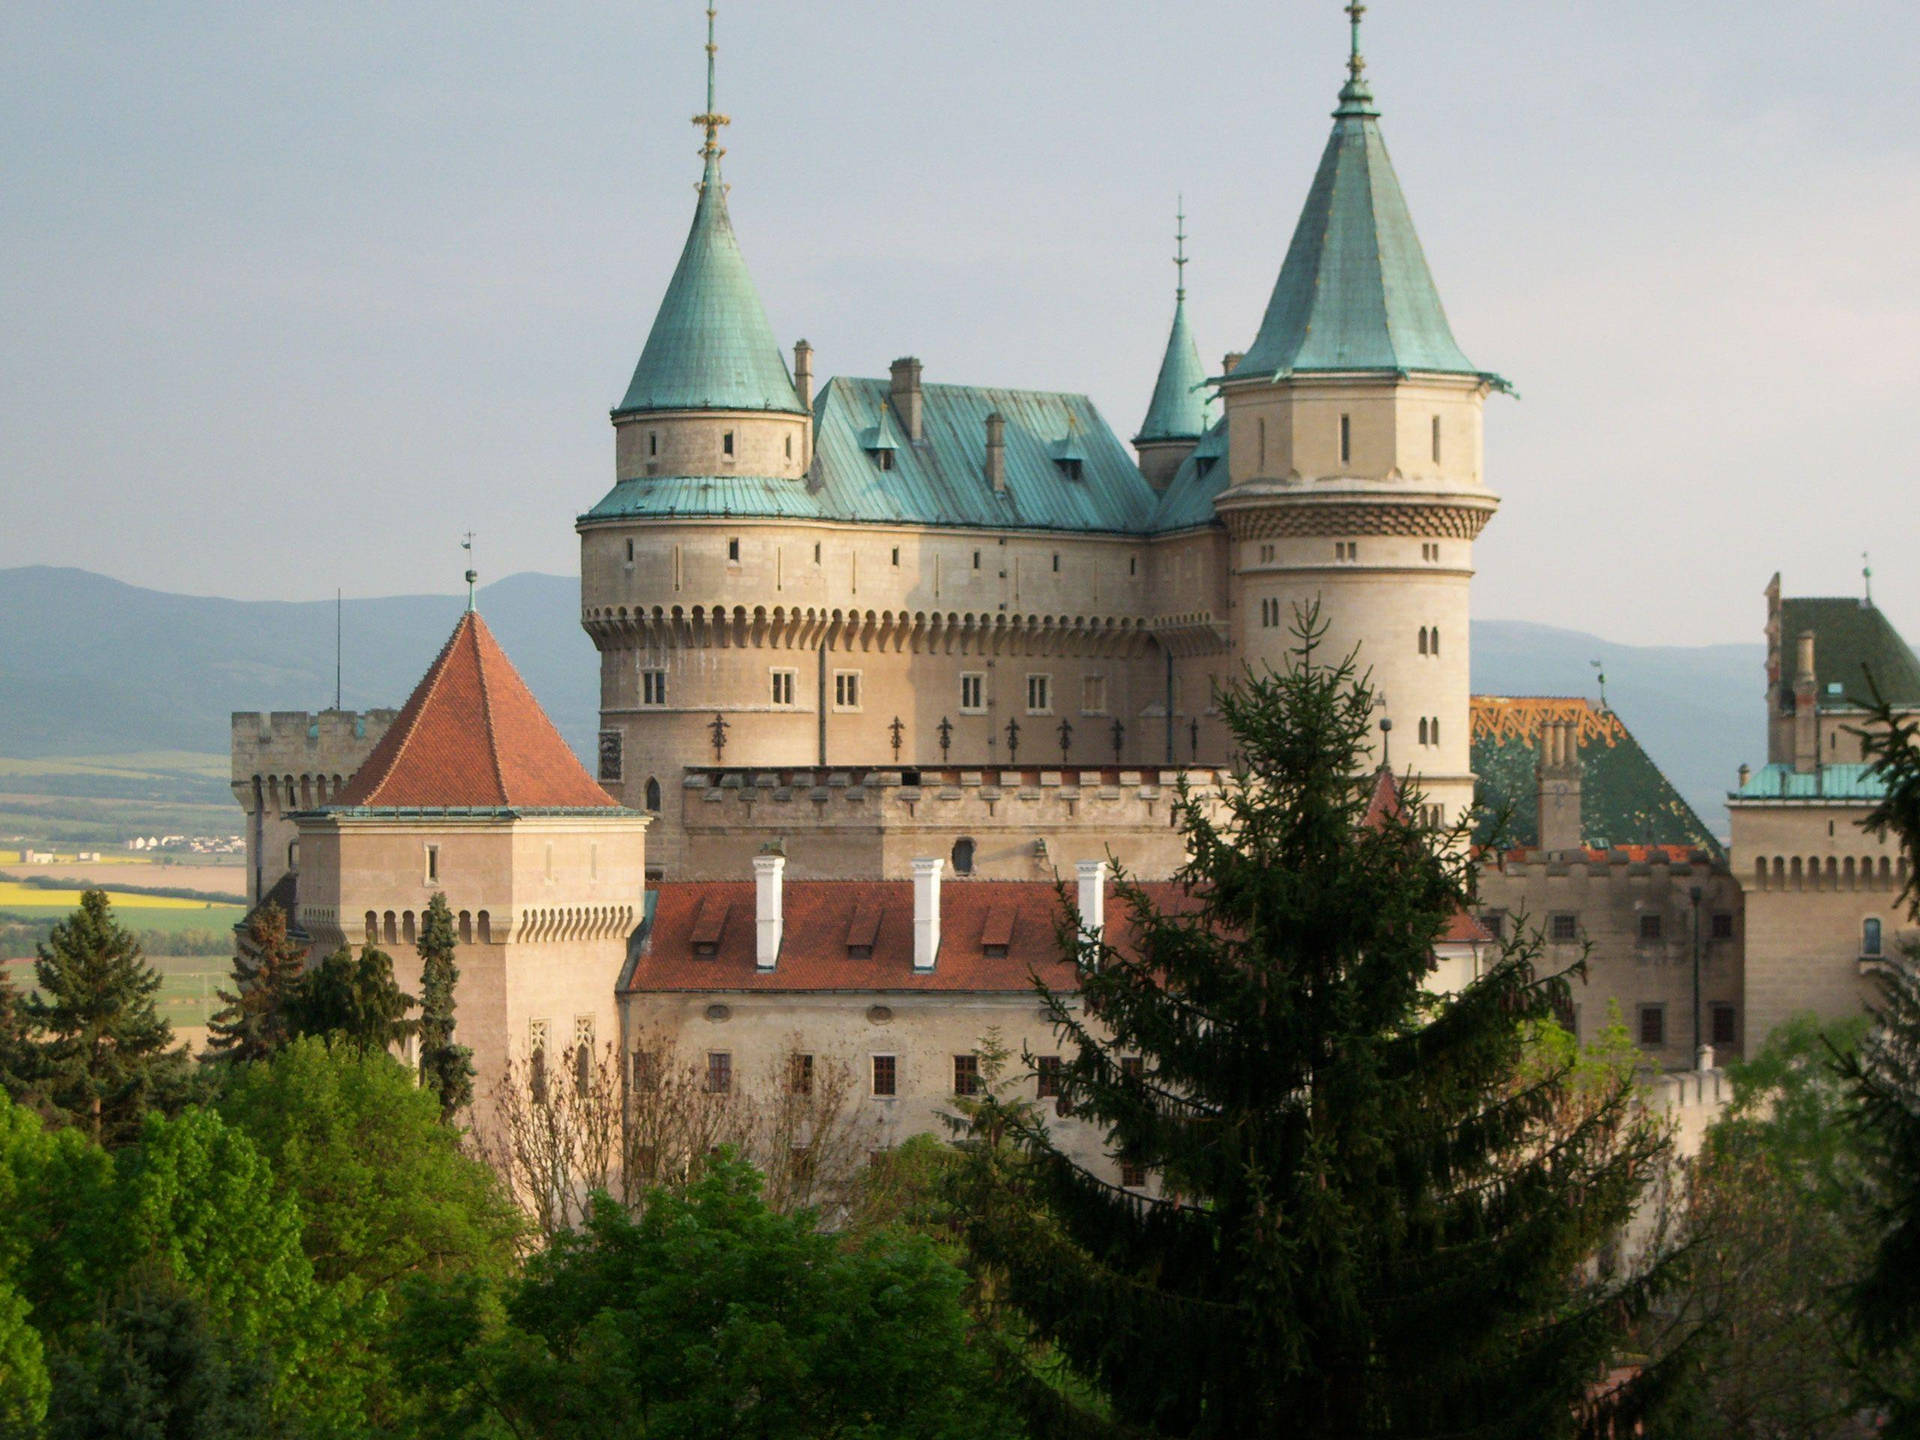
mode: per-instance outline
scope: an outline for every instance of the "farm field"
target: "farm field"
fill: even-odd
[[[159,865],[138,858],[120,859],[105,857],[96,862],[57,862],[47,865],[27,866],[11,862],[6,852],[0,852],[0,882],[37,878],[73,882],[73,888],[98,885],[108,889],[136,891],[144,888],[181,889],[231,896],[237,903],[245,897],[247,874],[244,864],[220,865],[191,864]]]
[[[222,1005],[215,992],[229,981],[230,962],[222,957],[198,956],[147,956],[148,962],[161,974],[163,984],[157,1001],[162,1015],[176,1031],[176,1038],[189,1041],[197,1049],[204,1044],[207,1018]],[[34,985],[33,961],[18,958],[4,964],[9,977],[23,995],[31,991]]]

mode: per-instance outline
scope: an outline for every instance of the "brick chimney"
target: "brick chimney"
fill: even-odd
[[[1804,631],[1796,639],[1796,672],[1794,684],[1793,760],[1795,773],[1810,773],[1818,768],[1820,760],[1818,724],[1815,635],[1813,631]]]
[[[917,358],[905,357],[894,361],[891,366],[890,398],[897,417],[910,442],[917,443],[923,439],[923,412],[922,364]]]
[[[1584,847],[1581,793],[1581,774],[1576,723],[1569,721],[1543,722],[1536,761],[1539,849],[1550,853],[1577,850]]]
[[[940,888],[944,861],[939,858],[918,858],[911,861],[914,905],[913,924],[914,945],[913,968],[916,973],[931,973],[935,968],[941,940],[940,913]]]

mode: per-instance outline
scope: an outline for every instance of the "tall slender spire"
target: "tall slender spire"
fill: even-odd
[[[1177,223],[1176,236],[1177,248],[1175,260],[1177,276],[1176,299],[1177,304],[1183,303],[1186,298],[1186,291],[1184,283],[1184,271],[1188,261],[1185,255],[1184,245],[1187,237],[1184,228],[1184,198],[1182,194],[1177,200]]]
[[[1135,442],[1196,441],[1211,425],[1211,397],[1205,389],[1206,372],[1190,329],[1185,310],[1186,290],[1183,272],[1189,262],[1185,252],[1184,203],[1182,196],[1177,207],[1176,244],[1176,307],[1168,342],[1147,415]]]
[[[1361,0],[1350,0],[1345,9],[1350,21],[1350,53],[1348,63],[1348,78],[1340,93],[1341,104],[1335,115],[1375,115],[1373,95],[1364,74],[1366,65],[1361,43],[1361,23],[1367,7]]]
[[[718,144],[718,132],[721,127],[730,124],[730,117],[717,111],[716,96],[717,41],[715,35],[717,11],[711,3],[706,10],[707,22],[707,100],[705,113],[693,117],[693,123],[704,129],[705,141],[700,153],[706,160],[709,173],[717,173],[717,162],[726,151]]]

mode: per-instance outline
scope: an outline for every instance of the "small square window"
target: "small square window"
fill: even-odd
[[[1145,1072],[1144,1065],[1144,1058],[1140,1056],[1128,1056],[1121,1059],[1121,1072],[1124,1078],[1138,1081],[1144,1079]]]
[[[873,1055],[872,1060],[872,1094],[877,1097],[893,1097],[897,1095],[897,1057],[893,1055]]]
[[[651,669],[641,671],[642,687],[642,704],[648,706],[664,706],[667,702],[667,671],[660,669]]]
[[[1549,918],[1549,939],[1556,943],[1570,943],[1578,940],[1578,916],[1571,913],[1556,913]]]
[[[1063,1092],[1063,1073],[1061,1056],[1055,1055],[1037,1057],[1036,1064],[1037,1098],[1058,1098]]]
[[[984,695],[985,672],[965,672],[960,677],[960,708],[963,713],[984,713],[986,707]]]
[[[860,681],[862,672],[852,671],[835,671],[834,680],[835,706],[837,710],[850,711],[859,709],[861,701]]]
[[[1143,1188],[1147,1183],[1147,1170],[1145,1166],[1132,1161],[1122,1161],[1120,1167],[1121,1185],[1125,1188]]]
[[[1711,1043],[1716,1046],[1733,1046],[1737,1044],[1737,1013],[1734,1005],[1727,1003],[1716,1003],[1711,1008]]]
[[[962,1054],[953,1056],[954,1070],[954,1094],[958,1096],[972,1096],[982,1091],[978,1056],[974,1054]]]
[[[1051,712],[1050,675],[1034,674],[1027,677],[1027,711],[1031,714],[1047,714]]]
[[[1638,939],[1644,943],[1657,942],[1662,940],[1664,931],[1663,921],[1664,917],[1658,913],[1642,913],[1638,920]]]
[[[1662,1005],[1642,1005],[1638,1013],[1638,1043],[1643,1048],[1660,1048],[1665,1046],[1665,1011]]]
[[[732,1058],[730,1052],[709,1052],[707,1059],[706,1089],[709,1094],[731,1094],[732,1078]]]
[[[1716,912],[1711,916],[1709,938],[1715,940],[1730,940],[1734,938],[1734,917],[1732,912]]]

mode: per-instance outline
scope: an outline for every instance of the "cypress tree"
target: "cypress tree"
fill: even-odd
[[[471,1103],[475,1075],[471,1048],[455,1044],[455,991],[460,972],[455,962],[456,938],[453,917],[443,894],[435,893],[424,915],[416,948],[422,960],[420,1034],[420,1067],[422,1080],[439,1098],[443,1122],[448,1122]]]
[[[232,968],[233,989],[216,992],[225,1005],[210,1018],[208,1052],[229,1060],[249,1061],[267,1058],[284,1046],[288,1039],[287,1006],[299,984],[305,966],[306,948],[289,936],[286,913],[271,900],[257,909],[248,919],[248,945],[237,948]]]
[[[1174,901],[1163,907],[1123,875],[1124,948],[1075,928],[1064,936],[1080,967],[1079,999],[1039,987],[1063,1040],[1062,1080],[1072,1112],[1105,1133],[1110,1156],[1151,1178],[1123,1188],[1055,1142],[1035,1108],[990,1097],[977,1112],[961,1189],[968,1247],[985,1293],[1020,1316],[1032,1345],[1009,1356],[1032,1403],[1036,1433],[1248,1437],[1569,1436],[1594,1419],[1590,1392],[1626,1326],[1664,1277],[1661,1263],[1614,1282],[1580,1280],[1586,1261],[1626,1223],[1666,1141],[1634,1108],[1627,1074],[1581,1094],[1571,1054],[1551,1059],[1528,1043],[1568,996],[1567,977],[1537,972],[1537,941],[1508,940],[1482,977],[1454,996],[1429,991],[1436,945],[1476,898],[1465,826],[1443,835],[1421,829],[1417,794],[1399,796],[1365,773],[1376,701],[1352,662],[1318,663],[1318,618],[1307,613],[1287,672],[1248,677],[1220,700],[1241,767],[1213,804],[1182,790],[1175,812],[1191,847]]]
[[[184,1077],[184,1055],[172,1053],[173,1032],[154,1004],[163,980],[145,960],[137,939],[114,920],[107,894],[95,888],[84,892],[79,909],[54,927],[48,941],[37,946],[36,993],[24,1002],[38,1084],[47,1105],[87,1130],[95,1140],[111,1147],[133,1137],[144,1111],[160,1092],[177,1088]]]

